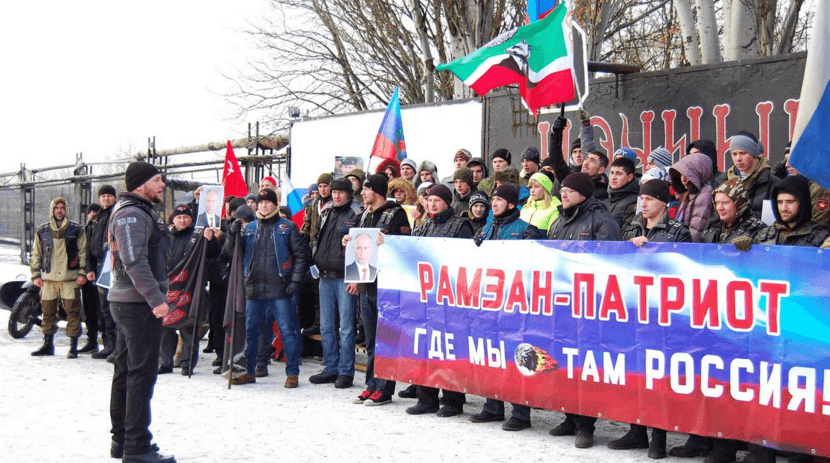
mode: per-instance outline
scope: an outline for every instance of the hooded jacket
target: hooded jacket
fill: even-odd
[[[399,177],[388,182],[388,189],[389,193],[387,196],[393,197],[393,190],[403,190],[405,193],[405,199],[403,204],[408,205],[414,205],[417,200],[417,195],[416,190],[413,184],[405,179]]]
[[[619,189],[614,189],[609,185],[607,188],[608,197],[604,202],[612,216],[616,219],[622,228],[629,224],[634,218],[637,213],[637,206],[640,189],[640,182],[635,178]]]
[[[45,281],[73,281],[86,274],[86,262],[87,246],[86,235],[83,228],[78,223],[69,220],[67,213],[59,225],[54,217],[54,210],[57,203],[69,204],[64,198],[58,197],[51,200],[49,222],[39,226],[35,235],[34,244],[30,260],[30,268],[33,280],[39,278]]]
[[[765,199],[773,199],[772,190],[781,181],[771,174],[768,159],[762,156],[757,159],[752,173],[742,180],[743,185],[747,191],[747,197],[753,217],[760,219],[762,217],[763,203]],[[733,166],[719,176],[713,183],[715,187],[732,178],[740,178],[740,174],[737,167]],[[776,209],[775,204],[773,204],[773,209]]]
[[[670,170],[672,188],[677,192],[685,192],[686,190],[682,183],[680,176],[685,176],[698,189],[697,193],[689,192],[686,198],[682,200],[675,216],[677,220],[688,226],[694,242],[699,242],[702,233],[708,223],[712,208],[712,187],[706,183],[711,173],[711,161],[708,156],[700,153],[688,155],[673,165]]]
[[[476,237],[476,243],[479,244],[485,240],[504,240],[527,239],[535,239],[539,238],[539,233],[538,229],[520,218],[520,213],[519,209],[515,208],[502,217],[494,217],[492,222],[483,227],[483,228]]]
[[[559,214],[559,209],[561,202],[557,197],[552,197],[549,205],[545,206],[544,200],[537,201],[529,199],[522,209],[520,215],[521,219],[536,227],[543,236],[546,233]]]
[[[582,203],[566,209],[559,207],[559,216],[553,223],[547,233],[547,238],[551,240],[609,241],[621,241],[620,226],[608,211],[607,207],[600,201],[594,197],[586,198]]]
[[[437,171],[437,166],[430,161],[426,160],[420,164],[415,177],[415,181],[414,185],[416,189],[421,185],[420,173],[423,171],[427,171],[431,173],[435,184],[439,182]]]
[[[632,221],[628,222],[622,233],[623,240],[630,240],[636,237],[645,236],[649,242],[693,242],[688,227],[677,221],[669,218],[667,207],[661,220],[650,229],[646,229],[647,221],[643,216],[642,213],[638,213]]]
[[[774,224],[761,230],[755,236],[753,240],[754,244],[821,247],[825,240],[830,239],[830,228],[812,221],[812,209],[810,199],[809,181],[801,175],[797,175],[786,178],[773,188],[771,199],[776,203],[779,193],[788,193],[794,196],[799,202],[799,209],[798,214],[792,226],[782,221],[778,208],[774,206],[773,211],[776,220]]]

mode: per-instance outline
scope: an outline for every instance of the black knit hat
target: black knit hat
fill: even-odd
[[[243,205],[246,205],[247,203],[246,199],[242,198],[233,198],[229,203],[228,209],[231,214],[239,207]]]
[[[522,154],[521,160],[528,160],[537,164],[538,166],[540,163],[540,154],[537,148],[531,146],[525,149]]]
[[[129,193],[141,186],[149,180],[160,173],[155,165],[142,161],[137,161],[130,164],[129,165],[126,170],[125,177],[126,188]]]
[[[110,185],[103,185],[99,188],[98,192],[98,196],[104,195],[107,194],[114,196],[116,196],[116,191],[114,187]]]
[[[506,160],[507,164],[511,164],[512,156],[511,152],[509,150],[502,148],[500,148],[493,152],[492,156],[492,159],[500,158]]]
[[[373,174],[368,177],[363,183],[363,187],[367,189],[372,191],[377,194],[385,197],[388,192],[388,179],[385,175],[379,174]]]
[[[579,148],[581,149],[581,138],[577,138],[571,143],[569,153],[572,153],[574,149]]]
[[[492,196],[495,197],[499,197],[507,201],[509,204],[518,205],[519,199],[519,194],[518,189],[515,185],[509,184],[503,184],[496,188]]]
[[[180,215],[186,215],[192,218],[192,211],[187,204],[180,204],[175,206],[170,216],[170,221],[172,222],[174,218]]]
[[[258,194],[257,199],[257,203],[264,201],[270,201],[275,205],[279,205],[279,201],[278,201],[276,192],[269,188],[261,190]]]
[[[329,185],[332,191],[336,190],[340,191],[344,191],[349,193],[353,193],[353,187],[350,181],[345,178],[338,178],[331,181]]]
[[[91,203],[93,204],[88,205],[86,211],[87,213],[92,212],[99,212],[102,210],[102,206],[96,203]]]
[[[572,173],[567,176],[562,183],[562,187],[567,187],[579,193],[586,198],[593,196],[594,186],[593,182],[588,174],[581,172],[576,173]]]
[[[485,193],[481,191],[475,191],[470,197],[469,205],[471,208],[474,204],[479,203],[484,204],[486,208],[490,209],[490,204],[489,199]]]
[[[439,184],[432,187],[429,191],[428,195],[429,197],[436,196],[443,200],[449,207],[452,203],[452,194],[446,186],[442,184]]]
[[[671,195],[669,189],[669,183],[663,180],[655,179],[642,184],[640,188],[640,195],[646,195],[654,198],[664,203],[669,203],[671,200]]]
[[[233,219],[241,219],[247,222],[253,222],[256,218],[254,213],[250,207],[246,205],[242,205],[235,210],[233,214]]]

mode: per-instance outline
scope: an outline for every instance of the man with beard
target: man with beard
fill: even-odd
[[[151,415],[150,404],[157,375],[162,327],[162,318],[168,313],[166,294],[169,284],[166,270],[167,252],[169,242],[167,225],[153,210],[153,205],[162,202],[165,183],[156,166],[140,161],[128,165],[125,176],[127,192],[120,195],[118,204],[113,211],[109,226],[110,250],[113,254],[112,284],[108,296],[113,316],[120,329],[112,383],[110,408],[112,441],[111,454],[113,458],[123,458],[123,462],[160,463],[175,463],[175,458],[160,455],[152,442],[152,435],[149,429]]]
[[[96,218],[91,240],[88,244],[87,267],[87,279],[94,281],[100,275],[108,249],[108,227],[116,197],[116,189],[110,185],[102,185],[98,191],[98,202],[101,206],[101,210]],[[97,291],[99,299],[99,326],[101,330],[104,343],[104,349],[91,355],[92,359],[106,359],[113,354],[116,346],[117,328],[110,309],[110,305],[107,298],[109,290],[99,287]]]
[[[496,188],[492,198],[493,222],[485,226],[474,239],[479,246],[484,240],[503,240],[534,239],[538,238],[538,231],[535,227],[520,219],[520,212],[517,207],[519,200],[519,191],[515,185],[503,184]],[[476,423],[496,421],[504,421],[505,417],[504,402],[494,399],[487,398],[481,413],[470,416],[470,421]],[[506,431],[519,431],[531,427],[530,414],[530,407],[525,405],[512,403],[512,418],[502,425],[502,429]]]
[[[366,373],[366,389],[353,401],[357,404],[364,404],[368,406],[376,406],[390,403],[396,387],[396,382],[374,377],[374,371],[375,349],[378,313],[377,300],[377,281],[369,283],[350,285],[349,292],[359,291],[360,312],[365,331],[366,343],[366,350],[368,357]],[[378,228],[381,233],[389,235],[409,235],[411,231],[405,210],[395,203],[386,200],[387,184],[385,177],[379,174],[370,176],[364,183],[362,193],[365,209],[358,222],[358,228]],[[343,237],[343,245],[346,246],[350,240],[350,236]]]
[[[77,346],[80,333],[80,303],[78,290],[86,281],[84,269],[86,262],[86,237],[83,229],[78,223],[71,221],[66,217],[67,203],[65,199],[58,197],[51,201],[49,222],[38,227],[35,237],[30,266],[33,284],[40,289],[42,316],[41,330],[44,336],[43,345],[30,355],[35,356],[54,355],[54,334],[57,330],[56,319],[60,300],[67,314],[66,334],[70,339],[70,348],[66,357],[72,359],[77,358]]]

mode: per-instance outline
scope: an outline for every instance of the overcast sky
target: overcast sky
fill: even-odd
[[[0,158],[0,173],[18,171],[22,161],[30,168],[74,163],[75,153],[82,152],[86,161],[102,160],[120,151],[146,150],[148,137],[155,136],[157,150],[240,137],[255,118],[228,120],[235,115],[221,95],[230,87],[220,72],[232,74],[255,55],[245,30],[246,21],[267,10],[267,0],[222,1],[216,0],[145,0],[140,2],[27,0],[0,2],[0,59],[3,65],[0,89],[0,130],[3,146]]]

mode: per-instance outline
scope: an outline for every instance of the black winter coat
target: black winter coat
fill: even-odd
[[[619,189],[617,191],[609,186],[607,187],[608,197],[604,202],[612,216],[617,220],[621,228],[627,227],[637,214],[637,205],[640,189],[640,183],[636,178]]]
[[[109,207],[100,211],[94,222],[94,227],[92,230],[91,237],[88,236],[88,248],[86,264],[87,271],[97,271],[98,265],[102,264],[102,260],[106,254],[108,247],[108,223],[112,213],[114,206]]]
[[[245,279],[245,297],[250,300],[287,298],[285,291],[287,285],[293,282],[300,286],[305,272],[310,264],[310,251],[307,239],[292,222],[290,226],[288,245],[294,260],[293,265],[294,270],[291,276],[281,277],[277,269],[277,261],[273,232],[280,218],[279,214],[275,214],[272,218],[257,220],[258,227],[248,275]],[[233,255],[234,236],[230,236],[225,247],[225,252]]]
[[[406,211],[395,202],[387,201],[377,209],[371,212],[364,211],[359,220],[359,228],[380,228],[382,233],[390,235],[410,235],[411,230]]]
[[[692,242],[692,238],[688,227],[680,222],[669,218],[667,211],[661,221],[649,230],[646,229],[646,219],[643,218],[642,213],[638,214],[625,228],[622,233],[624,240],[629,240],[636,237],[645,236],[649,242]]]
[[[772,189],[780,183],[779,179],[771,174],[770,169],[767,168],[760,171],[757,177],[751,186],[746,191],[748,202],[753,216],[757,219],[761,219],[763,207],[763,201],[766,199],[772,199]],[[725,172],[721,173],[713,183],[713,188],[716,188],[715,184],[720,185],[729,179],[729,171],[738,172],[734,166]],[[773,203],[773,209],[777,206]]]
[[[791,230],[787,227],[777,222],[771,226],[765,228],[759,231],[752,240],[752,244],[769,245],[800,246],[815,247],[821,247],[824,241],[830,238],[830,230],[827,226],[811,221],[796,230]]]
[[[331,272],[333,277],[340,278],[344,277],[345,257],[345,249],[342,244],[343,237],[349,233],[349,229],[357,225],[363,210],[361,205],[350,199],[340,206],[336,206],[332,203],[331,207],[324,210],[320,220],[319,231],[316,236],[316,243],[313,260],[321,274]]]
[[[596,198],[591,197],[579,204],[568,209],[564,209],[560,206],[560,215],[553,223],[548,231],[547,238],[553,240],[613,241],[621,241],[620,227],[616,220],[610,215],[606,206]]]
[[[461,238],[473,238],[473,232],[472,226],[468,220],[457,216],[451,208],[450,208],[425,220],[417,229],[413,231],[413,236],[438,237]]]

